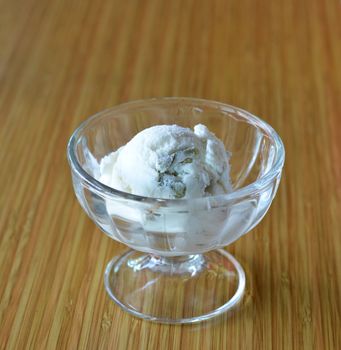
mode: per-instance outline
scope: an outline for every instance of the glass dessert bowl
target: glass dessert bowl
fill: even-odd
[[[82,207],[91,219],[110,237],[132,248],[121,256],[110,261],[105,272],[105,287],[110,297],[127,312],[144,319],[165,323],[194,323],[214,317],[234,307],[241,300],[245,287],[245,274],[241,266],[233,256],[221,248],[228,245],[257,225],[267,212],[278,188],[284,161],[284,147],[278,135],[268,124],[244,110],[218,102],[191,98],[158,98],[130,102],[99,113],[88,119],[76,129],[69,141],[67,151],[75,193]],[[173,124],[191,128],[198,123],[206,125],[224,144],[230,155],[230,174],[233,191],[226,194],[189,199],[164,199],[139,196],[113,189],[100,182],[100,162],[103,157],[125,144],[140,131],[154,125]],[[139,177],[139,168],[135,175]]]

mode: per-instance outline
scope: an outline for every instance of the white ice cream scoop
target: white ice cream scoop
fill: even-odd
[[[140,132],[125,145],[103,158],[100,164],[100,176],[99,180],[110,187],[137,195],[149,197],[170,199],[179,198],[195,198],[231,192],[232,188],[229,173],[230,172],[229,161],[230,154],[226,151],[222,142],[202,124],[194,126],[194,130],[174,125],[159,125],[148,128]]]

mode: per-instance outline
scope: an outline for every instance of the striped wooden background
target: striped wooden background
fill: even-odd
[[[123,1],[81,0],[0,0],[0,334],[0,349],[294,349],[341,349],[341,10],[341,2],[336,0],[265,1],[249,0],[127,0]],[[258,227],[228,248],[243,263],[248,275],[248,290],[241,309],[225,317],[194,326],[172,326],[153,324],[136,319],[123,312],[110,301],[103,288],[103,271],[109,259],[127,249],[101,233],[82,211],[73,194],[65,152],[66,143],[74,128],[89,115],[124,101],[154,96],[191,96],[218,100],[239,106],[261,116],[279,132],[286,146],[287,158],[283,180],[270,212]]]

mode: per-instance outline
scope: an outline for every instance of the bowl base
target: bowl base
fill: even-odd
[[[245,274],[243,269],[236,259],[224,250],[220,249],[205,253],[178,257],[160,257],[150,254],[130,250],[121,256],[110,261],[105,272],[105,287],[110,297],[124,310],[135,316],[143,319],[162,323],[177,324],[194,323],[206,320],[219,315],[236,306],[241,299],[245,288]]]

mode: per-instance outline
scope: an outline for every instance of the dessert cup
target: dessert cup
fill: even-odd
[[[228,245],[256,226],[265,215],[277,191],[284,162],[284,147],[277,133],[264,121],[241,109],[219,102],[190,98],[157,98],[130,102],[101,112],[88,119],[75,130],[68,143],[67,152],[75,193],[82,207],[88,215],[105,234],[131,248],[123,255],[110,261],[105,271],[104,280],[107,293],[121,308],[135,316],[148,320],[164,323],[195,323],[214,317],[236,306],[243,296],[246,281],[243,268],[234,257],[222,248]],[[145,197],[119,191],[109,187],[99,181],[100,173],[99,163],[103,157],[126,143],[139,132],[152,125],[173,124],[191,128],[198,123],[206,125],[220,139],[230,153],[231,181],[234,190],[229,194],[189,199],[166,199]],[[135,176],[139,176],[138,168]]]

